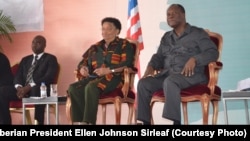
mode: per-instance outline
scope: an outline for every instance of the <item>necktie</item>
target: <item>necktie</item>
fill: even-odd
[[[32,82],[32,78],[33,72],[37,63],[38,59],[38,58],[37,54],[34,58],[33,62],[31,66],[28,71],[28,73],[26,79],[26,85],[31,82]]]

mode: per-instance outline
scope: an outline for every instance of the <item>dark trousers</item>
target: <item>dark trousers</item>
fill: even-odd
[[[0,124],[12,124],[11,116],[9,108],[9,105],[10,101],[19,100],[16,94],[17,91],[16,90],[14,87],[15,86],[4,86],[0,87]],[[39,124],[44,124],[44,119],[45,105],[35,105],[35,111],[34,116],[35,120],[37,120]],[[38,88],[32,88],[31,94],[32,92],[33,94],[35,90],[36,92]],[[40,90],[39,89],[36,93],[40,94]]]
[[[203,79],[202,75],[194,75],[191,77],[187,77],[183,75],[179,74],[170,74],[172,75],[161,77],[148,77],[140,79],[138,83],[137,90],[137,120],[143,121],[147,123],[150,123],[151,119],[151,113],[150,104],[153,93],[157,91],[157,90],[161,90],[163,89],[165,97],[165,101],[163,109],[162,117],[168,119],[177,121],[181,121],[181,110],[180,106],[181,98],[180,93],[182,89],[192,86],[196,84],[204,82],[207,79]]]

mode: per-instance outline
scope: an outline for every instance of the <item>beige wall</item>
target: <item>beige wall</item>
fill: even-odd
[[[101,34],[101,28],[100,23],[101,19],[107,16],[112,16],[117,17],[121,20],[123,27],[120,37],[125,37],[126,33],[126,29],[128,2],[127,0],[106,0],[102,1],[98,0],[44,0],[44,8],[45,20],[44,31],[40,32],[30,32],[16,33],[12,34],[14,42],[11,44],[6,41],[1,43],[5,53],[9,58],[12,65],[20,61],[21,57],[31,53],[31,42],[34,36],[38,34],[44,35],[47,39],[47,43],[46,52],[48,52],[56,55],[61,66],[61,71],[59,81],[59,95],[65,95],[69,84],[74,81],[74,77],[73,72],[81,58],[81,56],[86,49],[93,43],[102,39]],[[157,2],[153,1],[138,0],[140,13],[144,44],[144,50],[142,51],[140,56],[142,72],[144,72],[147,62],[152,53],[155,52],[159,41],[164,31],[159,28],[159,23],[165,21],[165,11],[167,7],[167,0],[157,0]],[[60,124],[68,124],[65,114],[65,106],[60,106]],[[109,125],[114,123],[113,107],[108,107],[108,112],[110,113],[107,117]],[[22,123],[22,118],[16,114],[13,117],[13,123],[18,124]],[[123,106],[124,108],[122,124],[126,124],[127,112],[127,106]],[[98,123],[100,123],[101,114],[98,110]],[[161,111],[159,115],[155,115],[157,121],[157,117],[161,118]]]

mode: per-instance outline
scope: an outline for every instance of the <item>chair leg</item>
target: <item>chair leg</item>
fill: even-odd
[[[68,120],[71,124],[73,124],[71,116],[71,101],[70,97],[67,97],[66,106],[66,116]]]
[[[128,105],[129,111],[127,124],[131,125],[132,124],[132,120],[134,109],[134,104],[132,103],[128,103]]]
[[[49,113],[50,111],[53,115],[54,114],[56,120],[56,105],[54,104],[50,104],[49,107],[49,111],[50,109]]]
[[[102,122],[105,126],[106,122],[106,104],[103,104],[102,107]]]
[[[51,105],[50,103],[49,108],[50,110],[51,108],[50,112],[55,115],[56,115],[56,105],[55,104]]]
[[[203,116],[203,124],[206,125],[208,124],[208,119],[209,105],[209,100],[210,100],[208,95],[207,95],[203,96],[203,97],[201,101],[202,110]]]
[[[30,110],[26,110],[25,115],[26,119],[26,123],[30,125],[32,124],[31,115],[30,114]]]
[[[187,107],[187,102],[182,102],[183,113],[184,119],[184,124],[187,125],[188,124],[188,120]]]
[[[151,125],[154,125],[153,112],[153,107],[155,103],[156,102],[151,102],[150,106],[151,116]]]
[[[218,101],[217,100],[213,100],[212,102],[213,110],[213,115],[212,124],[215,125],[217,124],[218,112]]]
[[[115,103],[114,107],[115,105],[115,109],[116,123],[118,125],[120,125],[121,120],[120,122],[121,118],[121,103],[120,99],[116,99]]]
[[[132,109],[134,110],[134,124],[137,124],[137,108]]]

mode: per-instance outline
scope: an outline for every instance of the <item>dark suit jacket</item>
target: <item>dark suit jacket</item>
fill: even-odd
[[[11,71],[10,63],[7,57],[8,56],[6,56],[2,53],[0,53],[0,87],[2,86],[9,85],[13,85],[13,75]]]
[[[47,87],[47,92],[49,96],[50,92],[49,86],[54,82],[55,78],[56,77],[59,70],[59,65],[57,61],[57,58],[53,55],[48,53],[44,53],[38,61],[34,71],[33,74],[33,79],[36,85],[35,87],[32,87],[32,89],[29,95],[32,96],[40,96],[40,86],[42,82],[46,82],[45,83]],[[14,79],[14,84],[20,84],[24,86],[26,81],[26,77],[29,69],[32,63],[33,57],[33,55],[29,55],[21,59],[17,73]]]

